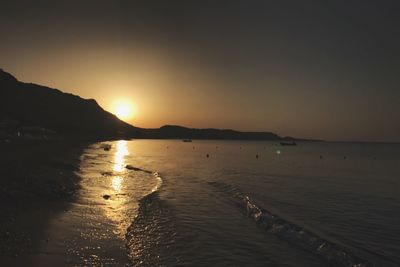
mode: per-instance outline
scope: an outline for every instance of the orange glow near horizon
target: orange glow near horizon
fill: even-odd
[[[133,116],[135,115],[136,111],[134,104],[128,100],[122,99],[123,100],[118,100],[113,103],[111,108],[112,110],[111,112],[116,115],[119,119],[123,120],[127,120],[132,119]]]

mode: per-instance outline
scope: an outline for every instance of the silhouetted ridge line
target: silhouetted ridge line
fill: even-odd
[[[241,132],[229,129],[196,129],[173,125],[166,125],[156,129],[144,129],[133,126],[120,120],[114,115],[102,109],[94,99],[84,99],[76,95],[65,93],[59,90],[35,84],[20,82],[12,75],[0,69],[0,98],[2,102],[0,106],[0,139],[27,138],[33,138],[44,139],[56,137],[63,137],[85,139],[147,138],[152,139],[210,139],[233,140],[300,140],[289,137],[283,138],[271,132]]]
[[[79,138],[121,138],[134,136],[138,129],[120,120],[114,115],[102,109],[94,99],[84,99],[78,96],[72,94],[64,93],[59,90],[30,83],[26,83],[20,82],[10,74],[1,70],[0,73],[0,98],[2,102],[0,106],[0,121],[5,131],[18,133],[18,136],[25,134],[24,129],[32,136],[32,131],[40,129],[47,129],[60,136]]]
[[[277,135],[273,133],[269,132],[241,132],[229,129],[214,129],[210,128],[204,129],[187,128],[185,127],[173,125],[165,125],[158,129],[143,129],[144,134],[147,138],[164,139],[210,139],[243,140],[280,140],[281,138]]]
[[[6,72],[2,69],[0,67],[0,83],[15,82],[17,82],[17,79],[13,76],[10,74]]]

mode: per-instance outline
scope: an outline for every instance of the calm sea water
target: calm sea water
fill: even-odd
[[[387,144],[321,143],[300,143],[293,147],[282,147],[273,142],[213,141],[196,141],[185,143],[181,141],[135,140],[111,142],[111,151],[104,151],[101,144],[96,144],[87,149],[83,156],[81,169],[82,187],[78,201],[62,221],[70,221],[85,213],[85,224],[77,219],[71,224],[74,230],[79,229],[78,239],[87,236],[88,242],[78,241],[70,242],[70,262],[76,264],[80,261],[121,265],[150,266],[400,266],[400,146]],[[115,244],[115,253],[105,250],[110,244]],[[122,250],[129,255],[129,261],[120,255]],[[125,168],[129,163],[130,169]]]

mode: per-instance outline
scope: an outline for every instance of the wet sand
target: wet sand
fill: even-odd
[[[132,264],[126,245],[126,232],[137,213],[140,199],[154,191],[161,185],[161,179],[156,173],[130,165],[126,158],[130,154],[126,146],[126,141],[116,141],[107,149],[103,147],[108,143],[84,144],[53,143],[7,144],[3,148],[4,155],[10,155],[1,162],[5,175],[1,181],[1,205],[3,215],[0,220],[1,233],[0,240],[0,266],[126,266]]]
[[[78,188],[79,178],[75,173],[78,169],[80,155],[87,143],[80,142],[52,141],[30,141],[26,142],[0,143],[1,154],[0,161],[0,208],[1,212],[0,221],[0,266],[31,266],[36,265],[49,266],[44,259],[49,259],[49,255],[45,255],[39,248],[41,243],[51,241],[51,236],[46,235],[46,229],[51,219],[63,213],[67,212]]]

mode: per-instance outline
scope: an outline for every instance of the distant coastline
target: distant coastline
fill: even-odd
[[[32,140],[61,139],[65,138],[69,139],[92,140],[96,141],[105,140],[138,138],[139,139],[173,139],[240,140],[313,141],[322,141],[290,137],[282,137],[272,132],[242,132],[229,129],[197,129],[174,125],[167,125],[153,129],[146,129],[133,126],[119,119],[114,115],[100,107],[94,99],[84,99],[78,96],[62,92],[60,90],[34,84],[20,82],[12,75],[0,69],[0,96],[3,103],[0,107],[0,140]]]

